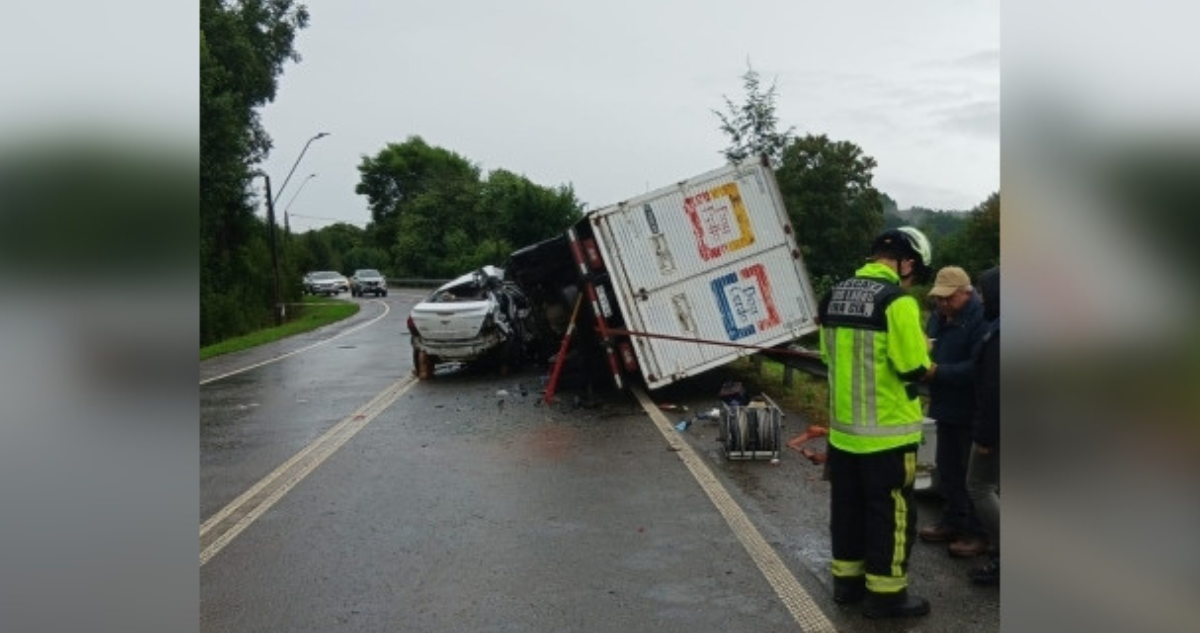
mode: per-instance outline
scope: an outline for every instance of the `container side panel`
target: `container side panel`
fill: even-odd
[[[642,334],[633,336],[633,347],[648,387],[652,389],[726,363],[764,347],[778,345],[815,331],[816,301],[771,169],[754,160],[736,166],[731,165],[587,214],[585,221],[592,230],[626,328]]]

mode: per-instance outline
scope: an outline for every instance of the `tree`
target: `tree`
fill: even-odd
[[[429,144],[416,135],[402,143],[390,143],[374,157],[364,157],[359,167],[361,179],[356,192],[367,197],[374,222],[368,233],[376,238],[376,244],[390,249],[395,274],[402,276],[447,278],[456,276],[485,264],[502,264],[515,248],[539,241],[561,231],[582,216],[582,206],[570,187],[548,188],[533,183],[525,177],[503,169],[492,170],[485,181],[480,180],[480,169],[461,155]]]
[[[898,203],[887,194],[881,192],[880,194],[882,207],[885,218],[888,221],[899,213]]]
[[[444,194],[466,182],[478,185],[480,169],[460,155],[447,149],[429,145],[419,136],[413,135],[401,143],[389,143],[373,157],[364,157],[359,166],[360,182],[355,189],[356,193],[367,197],[373,221],[378,224],[386,224],[413,206],[423,196],[431,194]]]
[[[256,109],[273,100],[284,63],[301,59],[293,46],[296,33],[308,25],[308,9],[289,0],[200,0],[200,111],[201,117],[200,172],[200,265],[201,345],[244,333],[270,322],[274,311],[271,280],[260,272],[271,268],[262,266],[264,223],[255,218],[251,190],[252,166],[263,159],[272,146],[269,135],[262,129]]]
[[[326,234],[320,230],[312,230],[296,235],[289,243],[289,253],[288,261],[295,265],[300,273],[315,271],[337,269],[333,252]]]
[[[807,135],[793,141],[784,151],[776,174],[783,198],[796,231],[806,265],[819,289],[823,289],[835,281],[849,276],[861,265],[875,235],[881,231],[884,223],[882,197],[872,184],[875,161],[854,144],[846,141],[834,142],[824,135]]]
[[[342,258],[348,272],[360,269],[374,269],[384,272],[386,277],[391,265],[390,258],[386,250],[369,246],[355,245]]]
[[[480,200],[480,213],[492,218],[496,224],[498,237],[515,247],[521,247],[541,241],[561,232],[583,216],[582,204],[576,199],[573,189],[568,186],[549,188],[535,184],[525,177],[503,169],[497,169],[490,172],[487,179],[482,185]]]
[[[463,271],[446,271],[448,258],[463,243],[459,236],[463,234],[471,238],[492,230],[489,219],[479,217],[477,213],[480,190],[480,169],[465,158],[449,150],[429,145],[419,136],[411,136],[403,143],[390,143],[374,157],[364,157],[358,168],[362,176],[355,192],[367,197],[373,220],[379,226],[375,234],[391,250],[396,274],[404,276],[456,276]]]
[[[775,112],[776,87],[775,82],[763,93],[758,73],[748,64],[748,71],[742,75],[745,92],[745,103],[736,106],[727,96],[723,96],[729,114],[713,110],[721,122],[720,130],[729,137],[730,146],[721,152],[729,162],[738,162],[751,156],[764,155],[769,157],[773,165],[778,166],[783,152],[793,137],[794,125],[781,133],[776,130],[778,124]]]
[[[1000,263],[1000,194],[996,191],[969,213],[958,231],[948,236],[940,242],[935,242],[934,259],[938,266],[947,265],[958,265],[965,269],[973,278],[985,270]]]

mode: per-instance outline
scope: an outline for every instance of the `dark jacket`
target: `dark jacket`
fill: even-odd
[[[967,425],[971,423],[975,406],[973,353],[984,333],[983,306],[976,294],[972,295],[952,323],[935,311],[930,316],[926,325],[926,335],[935,341],[930,355],[937,368],[929,384],[930,400],[928,415],[940,424]]]
[[[975,363],[975,385],[976,407],[973,430],[973,441],[981,446],[999,448],[999,397],[1000,351],[1000,323],[998,318],[990,326],[979,349]]]
[[[985,306],[985,319],[989,320],[985,334],[974,359],[976,407],[973,430],[973,441],[982,446],[998,448],[1000,437],[1000,333],[999,307],[1000,303],[999,280],[999,267],[984,272],[980,277],[979,282]]]

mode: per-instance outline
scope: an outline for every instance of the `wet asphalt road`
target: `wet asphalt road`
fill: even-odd
[[[806,603],[838,631],[998,631],[999,591],[967,585],[963,576],[976,562],[950,559],[941,548],[917,543],[910,572],[912,588],[933,601],[932,616],[907,622],[873,622],[831,603],[828,584],[827,488],[819,468],[787,450],[780,463],[724,461],[718,450],[715,423],[699,421],[668,439],[629,392],[564,390],[555,406],[537,405],[545,368],[528,367],[507,377],[486,370],[449,373],[426,382],[414,382],[405,318],[422,291],[393,291],[387,299],[363,299],[360,313],[347,321],[261,349],[205,362],[201,367],[201,628],[210,631],[804,631],[786,601]],[[692,412],[714,406],[722,375],[717,371],[649,395],[655,400],[687,404]],[[680,458],[685,453],[697,455],[751,526],[729,523]],[[783,562],[787,582],[771,581],[744,545],[751,531]],[[801,432],[804,422],[788,417],[784,437]],[[931,519],[937,506],[923,501],[921,511]],[[220,375],[287,355],[239,374]],[[683,414],[664,413],[672,424]]]

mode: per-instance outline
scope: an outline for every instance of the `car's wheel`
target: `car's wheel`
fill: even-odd
[[[379,294],[384,297],[385,297],[388,295],[387,291],[384,291]]]
[[[428,380],[432,378],[434,371],[435,359],[423,351],[419,351],[416,364],[419,380]]]
[[[499,360],[499,373],[503,376],[507,376],[520,367],[522,359],[520,344],[516,337],[511,337],[502,346],[498,356]]]

